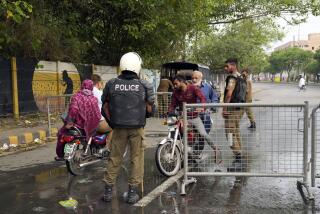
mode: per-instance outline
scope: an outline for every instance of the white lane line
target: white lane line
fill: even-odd
[[[183,176],[183,170],[180,170],[177,174],[169,178],[160,185],[157,187],[147,195],[140,200],[132,206],[143,207],[145,207],[162,193],[179,179]]]

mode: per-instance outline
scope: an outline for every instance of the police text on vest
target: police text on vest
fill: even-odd
[[[130,85],[122,84],[116,84],[115,87],[115,91],[139,91],[139,85],[132,85],[128,84]]]

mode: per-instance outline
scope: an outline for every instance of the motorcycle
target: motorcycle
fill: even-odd
[[[91,137],[87,141],[87,138],[83,130],[80,129],[74,126],[69,129],[67,129],[60,139],[59,143],[63,144],[64,154],[64,159],[66,163],[67,168],[70,174],[75,175],[80,175],[84,173],[84,169],[88,166],[108,159],[110,154],[110,150],[111,146],[106,143],[109,136],[109,132],[102,134],[97,134]],[[66,120],[67,114],[62,114],[61,119],[66,126]]]
[[[68,171],[73,175],[79,175],[83,174],[85,167],[108,159],[110,152],[109,147],[106,143],[109,133],[107,133],[100,135],[91,136],[87,142],[86,137],[81,130],[74,126],[72,128],[68,129],[64,135],[61,138],[59,143],[64,144],[64,157]]]
[[[158,146],[156,150],[155,157],[156,165],[159,171],[164,175],[169,177],[175,175],[182,168],[183,162],[184,150],[183,133],[183,123],[182,118],[176,115],[172,115],[167,118],[166,123],[168,126],[168,136],[161,141]],[[203,150],[204,146],[204,139],[200,135],[195,129],[191,127],[188,131],[187,135],[188,143],[188,160],[198,162],[201,158],[201,154]]]
[[[298,86],[299,91],[306,91],[306,85],[300,85],[302,86]]]

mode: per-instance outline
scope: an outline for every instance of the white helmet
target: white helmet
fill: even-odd
[[[131,71],[139,75],[141,69],[142,61],[141,57],[136,53],[134,52],[128,52],[121,57],[120,62],[120,70],[121,72],[125,70]]]

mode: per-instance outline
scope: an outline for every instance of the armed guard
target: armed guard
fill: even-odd
[[[144,127],[146,123],[146,113],[154,103],[154,94],[152,85],[146,81],[139,79],[139,74],[141,69],[142,61],[139,55],[133,52],[129,52],[122,56],[120,62],[120,67],[121,75],[108,81],[104,89],[102,97],[103,107],[103,113],[113,130],[113,135],[111,153],[104,179],[105,185],[105,192],[103,196],[103,201],[110,202],[112,199],[112,189],[114,185],[123,160],[123,155],[128,144],[130,148],[130,154],[131,172],[128,181],[129,187],[127,199],[127,202],[131,204],[136,202],[139,199],[138,190],[139,185],[143,182],[144,168],[144,147],[143,143],[144,135]]]

